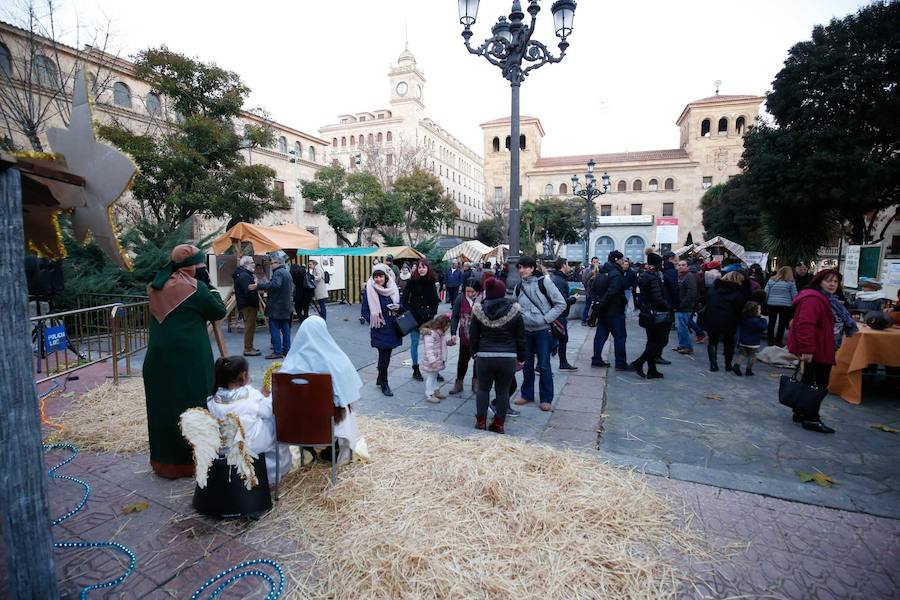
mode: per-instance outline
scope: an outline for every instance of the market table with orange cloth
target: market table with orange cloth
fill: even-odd
[[[828,390],[840,396],[849,403],[860,404],[862,399],[862,371],[870,364],[900,367],[900,328],[895,326],[885,330],[876,330],[859,323],[859,332],[853,336],[845,337],[836,357],[836,363],[831,372]]]

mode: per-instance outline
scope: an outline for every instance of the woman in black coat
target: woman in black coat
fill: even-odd
[[[640,288],[641,305],[639,319],[640,326],[645,328],[647,339],[644,351],[631,365],[640,377],[649,379],[660,378],[664,376],[657,368],[657,360],[666,344],[671,323],[668,317],[670,307],[666,297],[661,269],[663,260],[660,255],[651,252],[647,258],[647,264],[638,277],[638,284]],[[643,368],[646,362],[648,369],[645,375]]]
[[[394,396],[388,384],[387,372],[392,351],[403,343],[395,325],[398,314],[403,310],[399,303],[400,299],[399,291],[393,279],[389,274],[390,268],[382,264],[374,266],[372,275],[364,287],[361,311],[362,318],[369,323],[371,344],[378,352],[378,376],[376,382],[385,396]]]
[[[746,281],[742,273],[734,271],[715,281],[713,287],[708,290],[705,308],[701,314],[700,325],[708,335],[707,351],[710,363],[710,371],[718,371],[717,355],[719,341],[723,342],[726,371],[731,371],[736,333],[740,323],[742,310],[749,297],[749,286],[745,285]]]
[[[412,313],[419,325],[426,323],[435,317],[440,303],[436,287],[436,274],[428,261],[423,259],[417,264],[413,270],[412,276],[405,286],[402,296],[402,306]],[[411,354],[413,373],[413,379],[423,381],[418,362],[419,331],[415,328],[410,334]],[[438,380],[443,382],[443,378],[438,374]]]
[[[307,270],[305,265],[295,265],[290,266],[290,272],[294,285],[294,290],[293,299],[295,312],[301,324],[309,315],[309,305],[313,297],[314,289],[307,288]]]

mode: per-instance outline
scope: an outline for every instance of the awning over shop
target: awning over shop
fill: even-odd
[[[236,243],[252,243],[255,254],[262,254],[279,250],[308,250],[317,249],[319,245],[318,237],[302,228],[295,225],[284,225],[273,227],[260,226],[242,222],[237,224],[219,238],[213,242],[212,246],[215,254],[223,254],[228,248]]]

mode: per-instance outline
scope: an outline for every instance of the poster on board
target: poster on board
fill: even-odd
[[[844,261],[843,270],[843,287],[857,288],[858,284],[858,272],[861,249],[861,245],[849,245],[847,251]]]
[[[657,245],[662,244],[678,244],[678,219],[673,217],[656,218],[656,241]]]
[[[897,297],[898,290],[900,290],[900,260],[896,259],[884,259],[882,266],[882,274],[881,278],[883,285],[883,289],[885,296],[893,299]]]

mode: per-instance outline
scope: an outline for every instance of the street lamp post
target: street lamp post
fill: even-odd
[[[483,57],[501,70],[502,76],[510,82],[511,90],[510,179],[509,254],[511,263],[517,261],[520,249],[519,176],[520,152],[520,103],[519,94],[521,84],[530,72],[546,64],[561,62],[569,45],[567,38],[571,34],[576,4],[575,0],[556,0],[551,7],[555,32],[560,41],[558,45],[560,52],[559,56],[554,56],[545,44],[531,39],[540,9],[539,0],[529,0],[527,11],[531,18],[530,25],[525,24],[520,0],[514,0],[509,18],[501,16],[491,30],[492,36],[476,49],[469,44],[473,33],[470,27],[475,24],[480,0],[458,0],[460,22],[464,27],[462,34],[467,50],[472,54]]]
[[[604,171],[601,177],[601,184],[598,188],[595,176],[593,174],[595,166],[595,162],[592,158],[587,164],[587,172],[585,175],[585,184],[584,188],[580,189],[580,182],[577,175],[573,175],[571,179],[572,183],[572,191],[575,196],[585,199],[586,203],[585,230],[585,242],[584,265],[587,266],[590,262],[590,234],[593,223],[592,210],[594,200],[599,197],[608,192],[610,179],[607,173]]]

